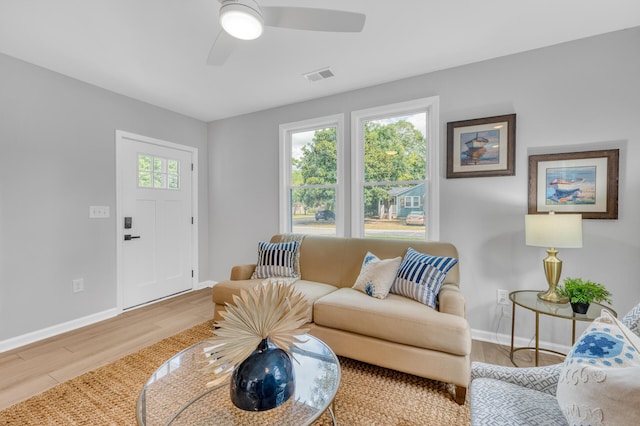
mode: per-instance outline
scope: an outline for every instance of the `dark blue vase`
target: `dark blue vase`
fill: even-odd
[[[273,344],[267,338],[262,340],[254,352],[237,367],[233,373],[230,390],[230,397],[235,406],[245,411],[265,411],[276,407],[287,401],[295,393],[294,372],[291,359],[287,353]]]

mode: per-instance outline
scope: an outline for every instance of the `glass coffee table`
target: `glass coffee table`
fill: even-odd
[[[158,425],[247,425],[251,424],[270,425],[309,425],[323,414],[326,410],[330,411],[334,425],[336,422],[332,404],[340,383],[341,372],[338,359],[334,353],[325,343],[310,335],[305,335],[306,342],[292,350],[295,359],[292,363],[295,371],[295,394],[285,403],[271,410],[256,412],[243,411],[234,406],[230,399],[230,382],[209,389],[205,384],[212,380],[212,376],[201,371],[206,362],[204,348],[211,346],[211,341],[203,341],[188,348],[174,356],[161,365],[149,379],[141,391],[137,403],[137,419],[139,424],[147,426]]]

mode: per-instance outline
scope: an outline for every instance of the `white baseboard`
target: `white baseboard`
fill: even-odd
[[[511,343],[511,335],[486,331],[483,330],[471,329],[472,339],[482,341],[498,344],[510,347]],[[562,353],[569,353],[572,346],[562,345],[546,341],[539,341],[539,347]],[[514,347],[535,347],[535,342],[531,339],[515,336],[514,339]]]
[[[214,281],[208,280],[210,281],[204,281],[197,284],[196,288],[193,289],[195,290],[199,290],[205,288],[210,288],[214,286],[217,282],[218,281]]]
[[[116,307],[108,310],[100,312],[59,324],[0,341],[0,353],[48,338],[83,327],[114,317],[120,314],[122,311]],[[215,285],[216,281],[205,281],[200,283],[192,290],[200,290]]]
[[[116,308],[93,314],[49,327],[0,341],[0,353],[38,341],[89,325],[117,316],[121,311]]]

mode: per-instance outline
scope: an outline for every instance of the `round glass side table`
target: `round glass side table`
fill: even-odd
[[[539,346],[539,316],[542,314],[572,321],[572,337],[571,344],[575,344],[576,325],[576,321],[592,321],[600,316],[602,309],[606,309],[617,317],[617,313],[610,307],[597,303],[591,303],[586,314],[580,314],[574,313],[569,303],[559,304],[545,301],[538,298],[539,290],[523,290],[511,292],[509,296],[512,306],[511,342],[510,355],[510,359],[514,366],[518,366],[514,360],[514,353],[521,350],[535,350],[535,366],[539,366],[539,352],[542,351],[564,356],[565,354],[554,350],[541,348]],[[516,304],[535,313],[535,346],[519,347],[514,347],[514,336],[516,317]]]

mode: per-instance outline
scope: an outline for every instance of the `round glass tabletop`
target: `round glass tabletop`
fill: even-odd
[[[568,303],[561,304],[549,302],[539,299],[538,294],[542,292],[539,290],[522,290],[509,293],[510,300],[514,303],[527,309],[543,314],[579,321],[592,321],[600,316],[602,309],[606,309],[616,316],[618,315],[612,308],[598,303],[591,303],[586,314],[580,314],[573,312],[571,305]]]
[[[163,363],[149,379],[141,391],[137,404],[137,415],[138,423],[145,426],[158,425],[198,425],[205,424],[228,425],[244,425],[248,424],[275,425],[287,424],[306,425],[310,424],[329,408],[339,387],[341,370],[338,359],[331,349],[323,342],[313,336],[305,335],[306,342],[291,350],[295,359],[293,363],[295,373],[295,394],[285,403],[271,410],[258,412],[243,411],[235,406],[230,399],[230,386],[228,381],[221,385],[211,388],[207,387],[206,383],[212,380],[211,375],[203,373],[202,369],[206,362],[204,348],[211,346],[211,341],[204,341],[191,346]]]

